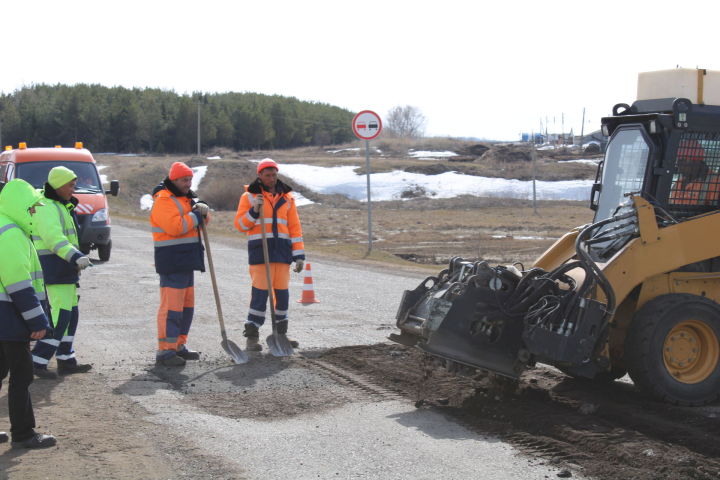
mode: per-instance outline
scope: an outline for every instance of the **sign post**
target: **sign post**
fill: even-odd
[[[369,141],[377,137],[382,132],[382,123],[380,118],[375,112],[368,110],[363,110],[355,115],[352,122],[352,128],[355,135],[360,139],[365,141],[366,172],[367,182],[368,227],[368,253],[372,252],[372,216],[371,197],[370,176]]]

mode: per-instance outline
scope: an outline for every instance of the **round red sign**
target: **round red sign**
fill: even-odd
[[[376,138],[382,132],[382,123],[380,117],[374,112],[367,109],[356,114],[352,122],[353,133],[360,139],[369,140]]]

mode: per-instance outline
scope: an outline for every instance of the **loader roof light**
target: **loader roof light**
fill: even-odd
[[[82,149],[83,147],[83,142],[75,142],[75,148],[78,149]]]
[[[602,130],[602,134],[607,137],[609,136],[609,130],[608,126],[604,124],[601,129]]]
[[[657,132],[657,124],[655,120],[651,120],[649,124],[649,132],[652,134],[656,134]]]
[[[61,145],[55,145],[54,148],[62,148]]]
[[[6,145],[4,148],[5,151],[11,151],[12,149],[12,145]]]
[[[18,148],[22,150],[27,149],[27,145],[26,142],[20,142],[18,146]]]

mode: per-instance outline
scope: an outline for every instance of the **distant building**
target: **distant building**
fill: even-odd
[[[521,142],[529,143],[534,136],[534,143],[536,144],[540,144],[544,143],[544,135],[540,133],[531,133],[523,132],[525,133],[521,133]]]
[[[577,136],[575,139],[575,143],[582,146],[596,144],[599,146],[600,152],[604,152],[608,141],[608,138],[604,136],[600,130],[598,130],[582,136],[583,137]]]

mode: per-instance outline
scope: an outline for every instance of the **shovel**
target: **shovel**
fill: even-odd
[[[220,325],[222,338],[221,345],[224,351],[228,353],[232,359],[236,364],[242,364],[247,363],[249,359],[246,353],[236,344],[227,338],[222,312],[217,284],[208,235],[204,221],[201,221],[201,228],[205,245],[211,277],[218,317]]]
[[[270,352],[274,357],[291,356],[294,352],[293,348],[289,340],[285,334],[281,334],[277,332],[274,296],[274,291],[272,287],[272,282],[267,241],[267,236],[265,228],[264,208],[260,208],[261,232],[264,261],[265,265],[269,299],[272,328],[272,333],[266,340]]]

